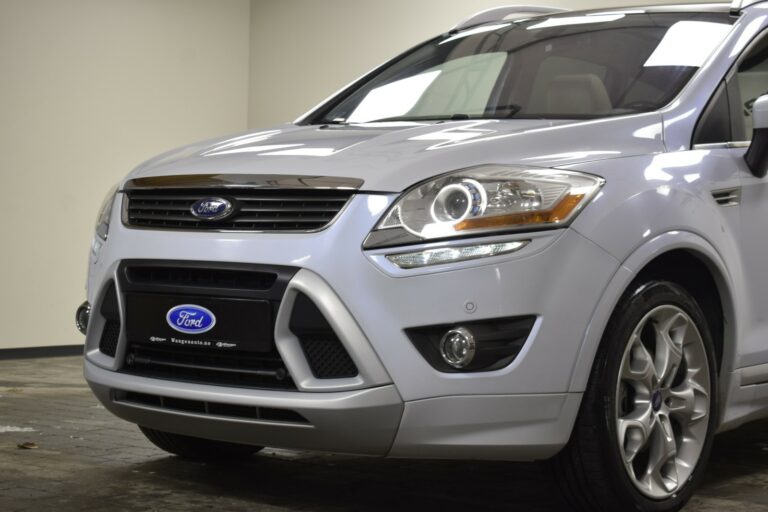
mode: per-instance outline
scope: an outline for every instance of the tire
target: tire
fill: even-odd
[[[718,415],[718,395],[714,345],[705,317],[692,295],[679,285],[665,280],[653,280],[634,284],[621,299],[610,319],[597,354],[575,426],[568,444],[553,460],[555,475],[565,495],[577,510],[612,512],[616,511],[671,512],[681,509],[690,498],[701,479],[710,453]]]
[[[209,462],[241,461],[250,457],[264,447],[224,442],[193,437],[161,431],[139,426],[140,429],[147,439],[160,449],[185,459]]]

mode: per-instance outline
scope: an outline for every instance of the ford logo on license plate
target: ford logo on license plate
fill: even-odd
[[[216,325],[216,317],[211,311],[201,306],[189,304],[174,306],[167,313],[166,318],[168,325],[175,330],[182,333],[191,334],[201,334],[211,330]]]

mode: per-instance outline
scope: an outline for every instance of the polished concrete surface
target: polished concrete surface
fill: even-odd
[[[388,511],[431,510],[471,512],[501,510],[546,511],[567,510],[549,481],[544,465],[533,464],[401,461],[271,450],[266,450],[244,465],[218,466],[185,461],[168,455],[149,444],[134,426],[118,420],[98,405],[82,379],[79,357],[61,357],[57,358],[0,361],[0,511],[191,511]],[[705,483],[685,511],[768,511],[768,422],[758,422],[716,438],[715,450]],[[31,442],[32,450],[18,447]]]

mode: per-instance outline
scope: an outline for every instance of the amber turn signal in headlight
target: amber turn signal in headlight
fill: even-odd
[[[450,173],[418,185],[405,192],[388,211],[363,244],[366,249],[415,243],[462,236],[563,226],[570,222],[581,209],[592,200],[604,183],[602,178],[579,172],[554,169],[532,169],[518,166],[486,165]]]

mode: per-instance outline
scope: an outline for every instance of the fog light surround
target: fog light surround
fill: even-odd
[[[531,240],[516,240],[518,241],[500,242],[455,246],[432,248],[386,255],[387,260],[402,269],[410,269],[442,264],[458,262],[512,253],[517,251],[529,244]]]
[[[440,342],[440,352],[443,359],[447,364],[454,368],[460,369],[469,366],[474,359],[477,347],[474,335],[467,328],[461,327],[456,327],[445,333]]]

